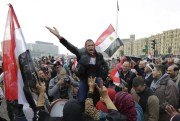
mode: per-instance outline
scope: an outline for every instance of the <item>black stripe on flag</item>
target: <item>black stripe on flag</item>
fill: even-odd
[[[23,52],[23,53],[19,55],[18,60],[19,58],[19,66],[21,71],[22,77],[24,84],[23,90],[25,95],[26,99],[30,105],[33,110],[36,110],[36,105],[34,101],[34,97],[33,99],[31,91],[37,88],[36,87],[37,82],[35,81],[39,81],[39,80],[36,70],[34,66],[33,59],[32,61],[31,55],[29,51],[30,50],[26,50],[26,52]]]
[[[116,38],[118,39],[114,40],[113,44],[112,42],[111,44],[104,52],[108,54],[109,58],[110,57],[118,50],[121,45],[123,45],[122,40],[121,42],[120,38]]]

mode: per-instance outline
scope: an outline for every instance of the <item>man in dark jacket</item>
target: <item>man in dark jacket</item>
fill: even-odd
[[[85,43],[85,48],[79,49],[70,43],[64,38],[59,34],[58,30],[54,27],[54,29],[52,29],[48,27],[46,27],[47,29],[59,39],[61,44],[62,44],[69,50],[74,54],[76,55],[78,64],[77,65],[75,72],[77,76],[78,76],[80,80],[79,93],[79,100],[80,102],[84,102],[86,98],[88,90],[88,85],[86,80],[91,76],[94,77],[100,77],[103,79],[105,79],[107,77],[108,71],[108,67],[106,63],[103,58],[102,54],[97,52],[96,53],[95,46],[94,42],[90,39],[88,39]]]
[[[129,93],[132,87],[132,82],[134,77],[136,76],[135,73],[133,73],[130,69],[130,62],[126,61],[123,63],[123,68],[119,73],[119,75],[122,81],[123,79],[128,85],[128,91]]]
[[[144,73],[144,69],[146,66],[146,62],[142,61],[140,61],[138,65],[136,62],[132,61],[130,61],[134,64],[134,68],[136,71],[138,76],[142,76],[143,78]]]
[[[142,108],[143,109],[145,121],[158,121],[159,117],[159,101],[158,97],[154,95],[153,91],[147,87],[143,78],[141,77],[135,77],[133,80],[133,84],[132,82],[133,87],[132,92],[131,90],[133,97],[139,98],[140,99],[135,99]],[[136,91],[134,92],[133,93],[133,88]]]
[[[165,108],[167,105],[171,105],[175,107],[176,108],[178,108],[179,94],[178,90],[175,84],[170,78],[168,74],[166,72],[166,67],[162,65],[156,65],[154,68],[152,73],[153,75],[154,80],[152,82],[150,87],[158,98],[159,100],[159,121],[168,121],[170,120],[170,116],[168,116],[165,112]]]

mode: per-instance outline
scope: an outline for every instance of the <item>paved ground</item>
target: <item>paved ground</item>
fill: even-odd
[[[10,121],[8,117],[8,114],[6,108],[6,103],[4,99],[0,107],[0,117],[4,118],[9,121]]]

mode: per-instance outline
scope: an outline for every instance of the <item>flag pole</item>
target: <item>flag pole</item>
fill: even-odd
[[[118,0],[117,1],[117,9],[116,22],[116,31],[118,35],[118,15],[119,7]]]

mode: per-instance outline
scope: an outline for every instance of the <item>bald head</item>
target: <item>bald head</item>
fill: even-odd
[[[146,62],[142,61],[140,61],[139,66],[139,68],[145,68],[146,66]]]
[[[169,66],[167,70],[168,75],[172,78],[176,77],[178,75],[179,71],[179,70],[178,66],[174,64],[174,65]]]

